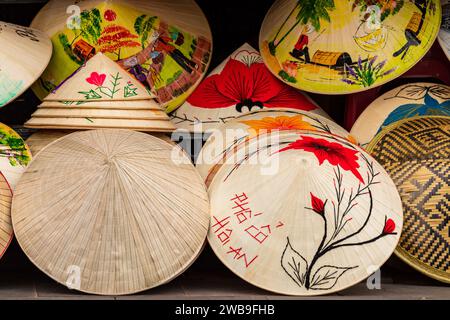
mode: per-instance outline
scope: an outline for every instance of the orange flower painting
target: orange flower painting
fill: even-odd
[[[295,116],[287,116],[269,117],[265,117],[259,120],[252,120],[240,121],[244,124],[250,127],[250,128],[255,134],[259,134],[263,131],[268,132],[279,130],[308,130],[315,131],[316,129],[308,122],[304,121],[302,115],[297,115]]]

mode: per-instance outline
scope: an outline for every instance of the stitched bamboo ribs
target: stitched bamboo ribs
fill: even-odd
[[[34,128],[61,129],[115,128],[157,132],[169,132],[175,130],[167,115],[153,99],[153,97],[143,85],[117,64],[101,53],[98,53],[57,88],[47,96],[32,117],[26,124],[27,127]]]

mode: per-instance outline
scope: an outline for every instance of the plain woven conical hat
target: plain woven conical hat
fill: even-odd
[[[68,78],[57,88],[46,97],[43,101],[81,101],[85,102],[94,101],[119,101],[148,100],[153,98],[142,84],[124,70],[116,63],[102,53],[98,53],[84,65]]]
[[[399,239],[403,221],[401,201],[394,184],[382,167],[361,149],[340,138],[325,133],[304,131],[280,133],[277,144],[273,135],[266,135],[271,137],[272,143],[263,143],[261,136],[254,139],[256,149],[246,157],[246,161],[236,164],[224,164],[218,172],[209,188],[212,215],[208,240],[215,253],[226,266],[241,278],[258,287],[281,294],[310,296],[330,293],[342,290],[361,281],[382,265],[394,251]]]
[[[12,190],[14,190],[16,185],[32,158],[29,148],[19,134],[9,127],[1,123],[0,124],[0,172],[6,179]]]
[[[393,123],[403,119],[419,116],[439,115],[450,116],[450,87],[445,85],[430,83],[410,83],[396,88],[382,95],[372,102],[359,117],[352,128],[351,133],[360,143],[362,146],[366,146],[383,128]]]
[[[442,19],[441,28],[438,37],[438,41],[447,57],[450,61],[450,2],[448,1],[442,1]]]
[[[212,178],[213,167],[225,160],[228,153],[233,152],[233,149],[236,145],[256,136],[270,132],[293,130],[307,130],[323,132],[327,132],[353,141],[348,132],[333,121],[319,115],[304,111],[287,109],[267,109],[260,111],[252,112],[248,114],[238,117],[214,130],[204,145],[197,158],[196,163],[197,169],[204,180]]]
[[[11,221],[11,210],[12,192],[9,185],[4,176],[0,172],[0,259],[4,254],[12,240],[13,236],[13,229]]]
[[[109,295],[129,294],[149,289],[168,282],[188,268],[199,254],[205,243],[209,222],[209,203],[205,187],[187,155],[180,149],[162,140],[146,134],[125,130],[91,130],[71,134],[56,141],[42,150],[22,178],[14,196],[12,208],[12,221],[19,244],[33,263],[49,276],[60,283],[84,292]]]
[[[25,123],[25,127],[39,129],[67,129],[74,130],[81,129],[79,130],[88,129],[101,129],[105,128],[112,129],[127,129],[148,132],[173,132],[175,129],[174,125],[168,119],[160,120],[119,119],[107,118],[97,118],[93,119],[89,118],[68,118],[46,117],[33,117]]]
[[[396,184],[402,198],[404,209],[405,221],[401,238],[396,253],[399,257],[414,268],[431,277],[450,284],[450,237],[448,223],[450,216],[448,205],[448,199],[450,192],[450,117],[422,117],[400,121],[385,128],[369,145],[368,150],[386,169]]]
[[[210,74],[196,89],[183,105],[170,115],[178,128],[193,131],[206,131],[217,127],[237,117],[256,110],[266,109],[289,108],[300,110],[309,111],[327,116],[325,112],[308,97],[300,92],[284,84],[271,74],[265,66],[259,53],[248,44],[244,44],[217,67]]]
[[[82,109],[67,107],[69,108],[39,108],[33,115],[33,117],[54,118],[78,118],[101,119],[119,119],[142,120],[167,120],[168,118],[166,113],[161,110],[157,111],[151,110],[121,110],[117,109],[113,110],[109,109]]]
[[[52,44],[49,38],[45,34],[40,31],[0,21],[0,107],[4,106],[20,95],[38,79],[49,63],[52,53]]]
[[[179,0],[175,1],[157,0],[87,0],[83,1],[67,0],[51,0],[45,5],[32,22],[32,26],[43,31],[51,38],[55,48],[52,60],[38,83],[33,86],[35,93],[42,99],[55,87],[69,76],[87,59],[101,51],[133,74],[140,81],[149,85],[159,102],[170,112],[183,103],[203,77],[209,65],[212,49],[212,35],[206,18],[194,0]]]
[[[363,91],[386,83],[403,74],[416,64],[432,46],[438,34],[441,18],[441,8],[439,0],[383,1],[371,1],[351,0],[347,1],[329,0],[277,0],[270,9],[263,23],[260,34],[260,50],[265,63],[271,71],[281,79],[292,86],[306,91],[325,94],[343,94]]]
[[[46,107],[65,108],[69,106],[74,107],[78,109],[92,109],[96,108],[107,109],[135,110],[161,110],[161,106],[157,102],[153,100],[132,100],[130,101],[92,101],[88,102],[80,101],[45,101],[38,107]]]

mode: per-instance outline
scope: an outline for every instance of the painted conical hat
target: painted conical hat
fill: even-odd
[[[32,22],[32,26],[43,31],[52,39],[55,49],[51,63],[42,76],[40,82],[33,86],[34,91],[40,98],[44,97],[77,69],[82,63],[96,53],[102,52],[132,73],[141,81],[149,85],[161,104],[171,111],[182,103],[201,80],[209,65],[212,47],[212,36],[207,20],[194,0],[167,1],[163,0],[88,0],[84,1],[64,0],[51,0],[43,8]],[[73,10],[68,14],[67,9]]]
[[[273,76],[263,63],[260,54],[248,44],[244,44],[215,69],[211,73],[197,88],[182,106],[171,115],[174,122],[178,128],[193,131],[204,131],[215,128],[239,116],[252,111],[264,109],[289,108],[302,110],[327,115],[312,100],[298,91],[284,84]]]
[[[441,28],[438,37],[438,41],[447,57],[450,61],[450,2],[448,1],[442,1],[442,19]]]
[[[0,173],[4,176],[13,191],[32,158],[29,148],[19,134],[9,127],[0,123]]]
[[[84,65],[47,96],[43,101],[81,101],[85,102],[100,101],[121,101],[148,100],[152,97],[143,85],[117,64],[102,53],[98,53]]]
[[[38,107],[47,107],[64,108],[70,106],[75,107],[79,109],[86,109],[99,108],[104,109],[141,110],[161,110],[161,106],[157,102],[153,100],[132,100],[130,101],[90,101],[86,102],[82,101],[45,101]]]
[[[38,79],[49,63],[52,53],[52,44],[45,34],[40,31],[0,21],[0,107],[4,106],[20,95]]]
[[[258,135],[275,131],[298,130],[305,130],[326,132],[352,140],[349,133],[337,124],[326,118],[319,115],[304,111],[288,109],[266,109],[261,111],[257,111],[238,117],[214,130],[206,142],[199,154],[196,161],[196,166],[201,176],[206,180],[212,172],[213,167],[219,163],[225,158],[227,153],[232,151],[233,147],[240,143]]]
[[[342,290],[363,280],[383,264],[393,252],[398,242],[403,219],[401,201],[394,184],[382,167],[361,149],[340,138],[325,133],[304,131],[281,133],[277,143],[263,143],[262,136],[255,138],[253,152],[249,154],[244,162],[225,164],[219,170],[209,188],[212,216],[208,240],[215,253],[226,266],[240,277],[258,287],[278,293],[293,295],[315,295],[326,294]]]
[[[396,251],[397,255],[411,266],[433,278],[450,283],[450,238],[448,222],[450,218],[448,206],[448,199],[450,192],[449,170],[450,166],[450,117],[419,117],[397,122],[385,128],[372,142],[367,149],[384,166],[398,187],[403,203],[405,216],[403,230],[399,245]]]
[[[15,194],[12,207],[12,221],[19,244],[30,259],[44,272],[55,280],[72,288],[89,293],[113,295],[128,294],[146,290],[168,282],[188,268],[199,254],[205,243],[209,221],[209,205],[205,186],[186,154],[179,148],[159,139],[146,134],[125,130],[92,130],[70,134],[56,141],[42,150],[22,178]]]
[[[441,19],[441,9],[439,0],[387,1],[366,1],[352,0],[348,1],[326,0],[277,0],[268,13],[263,23],[260,35],[260,48],[263,59],[270,70],[281,79],[292,86],[307,91],[326,94],[342,94],[363,91],[383,84],[401,75],[415,65],[431,47],[438,33]]]
[[[445,85],[430,83],[410,83],[394,89],[382,95],[369,105],[356,121],[350,133],[359,141],[362,146],[366,146],[383,128],[402,119],[420,116],[439,115],[450,116],[450,87]]]

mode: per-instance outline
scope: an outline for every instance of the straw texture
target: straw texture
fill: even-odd
[[[343,1],[309,0],[298,1],[292,0],[277,0],[266,15],[261,28],[259,45],[264,61],[272,73],[291,86],[307,91],[324,94],[345,94],[363,91],[386,83],[408,71],[428,52],[437,37],[441,20],[441,11],[440,0],[382,1],[367,1],[355,0]]]
[[[27,145],[29,146],[31,153],[35,156],[45,147],[51,143],[73,132],[69,130],[41,130],[31,135],[26,141]]]
[[[137,110],[162,110],[159,104],[153,100],[139,100],[137,101],[122,101],[118,102],[114,101],[93,101],[89,102],[75,101],[45,101],[38,107],[43,107],[47,108],[51,107],[60,108],[65,108],[69,106],[74,107],[78,109],[90,109],[95,108],[104,109]]]
[[[212,72],[197,88],[182,106],[170,115],[177,128],[193,131],[205,131],[216,128],[223,124],[228,122],[239,116],[258,110],[267,109],[289,108],[298,110],[309,111],[329,117],[325,112],[306,95],[284,84],[273,76],[265,66],[258,51],[245,43],[217,67]]]
[[[450,116],[450,86],[433,83],[427,83],[419,82],[417,83],[410,83],[396,88],[380,96],[367,107],[359,117],[352,128],[351,133],[360,143],[363,146],[367,146],[374,137],[384,128],[400,120],[420,116],[441,115],[446,116]]]
[[[103,109],[89,109],[67,108],[40,108],[32,115],[37,118],[41,117],[46,118],[52,117],[53,118],[70,118],[113,119],[147,120],[167,120],[167,114],[161,110],[157,111],[147,110],[121,110],[117,109],[113,110]]]
[[[394,184],[382,167],[361,149],[340,138],[321,132],[290,132],[279,133],[277,144],[274,135],[259,136],[249,142],[248,152],[236,153],[237,162],[222,165],[209,188],[212,215],[208,240],[215,253],[228,268],[243,279],[256,286],[281,294],[310,296],[330,293],[342,290],[363,280],[386,261],[397,245],[403,221],[401,201]]]
[[[236,118],[217,128],[213,132],[204,145],[197,158],[196,163],[196,167],[203,179],[211,179],[214,166],[223,162],[228,153],[234,153],[233,147],[253,137],[270,132],[293,130],[312,130],[330,133],[344,138],[352,140],[349,133],[333,121],[319,115],[304,111],[288,109],[276,109],[272,110],[266,109],[265,110],[253,112]]]
[[[38,30],[25,27],[0,21],[0,48],[3,48],[0,52],[0,107],[4,106],[9,103],[21,94],[38,79],[49,63],[52,53],[52,44],[49,38],[45,34]]]
[[[389,173],[397,186],[403,201],[405,219],[402,236],[396,252],[399,257],[416,269],[429,276],[444,282],[450,283],[450,247],[448,198],[450,193],[450,184],[449,180],[450,172],[450,117],[423,117],[399,121],[386,128],[373,140],[368,149],[380,162]]]
[[[209,220],[209,202],[204,185],[188,158],[182,150],[152,136],[127,130],[93,130],[71,134],[56,141],[42,150],[22,178],[14,197],[12,209],[13,224],[19,244],[27,255],[41,270],[60,283],[84,292],[109,295],[129,294],[145,290],[166,283],[184,271],[198,256],[205,242]]]
[[[11,220],[11,210],[12,192],[9,185],[6,180],[4,176],[0,173],[0,258],[3,256],[11,241],[13,237],[13,230]]]

